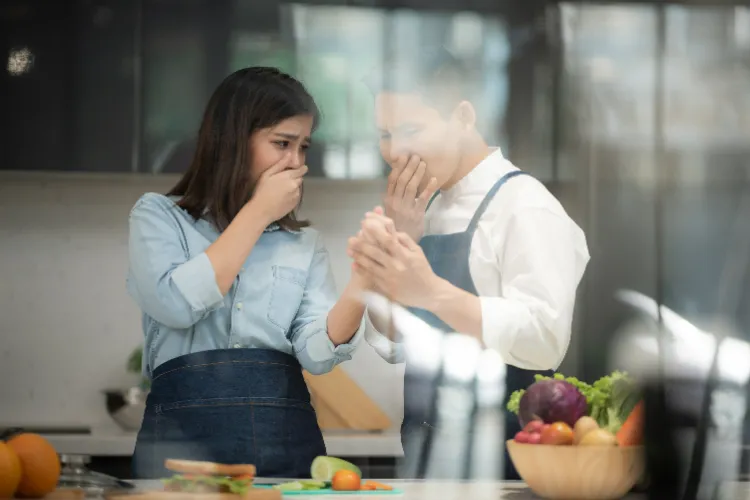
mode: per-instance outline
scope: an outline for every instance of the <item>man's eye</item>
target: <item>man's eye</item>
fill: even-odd
[[[391,134],[389,133],[381,133],[380,136],[380,140],[388,140],[391,138]]]

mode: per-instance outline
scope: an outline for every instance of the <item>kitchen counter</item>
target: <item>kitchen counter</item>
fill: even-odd
[[[76,454],[94,456],[120,457],[132,455],[135,445],[136,433],[123,431],[115,428],[92,429],[91,434],[51,434],[45,435],[60,454]],[[402,457],[403,453],[399,432],[395,430],[379,432],[329,431],[323,433],[328,453],[333,456],[350,457]]]
[[[373,500],[373,498],[381,498],[385,500],[392,498],[403,498],[413,500],[485,500],[540,500],[522,482],[508,481],[475,481],[471,482],[434,480],[420,481],[387,480],[381,481],[396,487],[404,492],[403,496],[389,495],[380,496],[348,494],[344,496],[340,495],[290,496],[284,498],[313,498],[317,500]],[[132,481],[140,489],[158,489],[162,487],[161,483],[157,481]],[[645,495],[628,495],[624,500],[645,500]],[[259,478],[258,483],[265,482]]]

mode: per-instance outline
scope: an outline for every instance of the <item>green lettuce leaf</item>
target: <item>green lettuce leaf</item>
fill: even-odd
[[[636,383],[626,372],[616,371],[611,374],[601,378],[592,384],[588,384],[573,377],[567,377],[560,373],[556,373],[551,377],[536,375],[534,380],[538,381],[552,378],[565,381],[575,386],[585,396],[588,406],[588,415],[595,419],[600,427],[613,433],[617,432],[639,400],[641,396]],[[513,413],[518,415],[521,399],[526,390],[519,390],[512,393],[507,404],[507,409]]]
[[[217,487],[224,486],[232,493],[241,495],[246,493],[249,489],[253,487],[253,480],[249,479],[245,480],[233,479],[229,477],[196,475],[197,476],[187,476],[178,474],[170,478],[162,480],[165,486],[174,485],[179,485],[181,490],[187,492],[193,491],[197,486],[202,485],[213,487]]]

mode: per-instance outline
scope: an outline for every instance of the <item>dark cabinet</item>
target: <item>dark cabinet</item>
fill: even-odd
[[[0,168],[7,170],[102,171],[108,172],[131,171],[134,167],[132,160],[134,124],[133,102],[135,2],[124,0],[67,2],[49,1],[5,2],[0,13],[0,40],[2,53],[7,55],[7,65],[0,77],[0,100],[2,104],[0,146],[5,154]]]
[[[131,0],[109,0],[105,1],[78,1],[76,12],[76,43],[74,55],[76,61],[74,78],[73,123],[75,154],[71,170],[111,172],[133,172],[139,169],[133,152],[137,146],[138,120],[136,101],[139,70],[136,33],[139,21],[138,3]]]
[[[517,144],[515,157],[546,181],[551,171],[549,99],[551,67],[545,55],[544,23],[540,23],[538,6],[510,11],[505,4],[493,10],[478,1],[475,12],[459,11],[460,1],[450,10],[405,2],[402,9],[393,2],[294,2],[242,0],[18,0],[0,8],[0,43],[9,60],[0,80],[3,128],[0,144],[5,154],[0,170],[50,170],[173,174],[183,172],[190,163],[203,109],[213,89],[229,72],[251,65],[274,65],[300,78],[316,99],[324,116],[308,158],[311,176],[358,179],[384,177],[389,169],[380,157],[374,121],[373,96],[362,81],[367,74],[385,68],[384,54],[394,47],[404,62],[415,56],[423,45],[444,46],[477,70],[479,91],[475,105],[481,111],[485,134],[497,145]]]
[[[500,145],[508,134],[506,110],[512,102],[522,113],[513,112],[515,117],[528,115],[531,94],[544,89],[533,86],[531,75],[546,61],[538,59],[536,65],[508,64],[509,54],[516,49],[526,52],[528,43],[513,45],[513,31],[505,28],[503,19],[520,27],[526,38],[536,38],[534,15],[496,12],[494,16],[421,7],[412,11],[384,8],[377,1],[354,7],[334,2],[256,2],[248,0],[197,0],[186,2],[175,0],[145,0],[143,14],[143,118],[140,169],[150,173],[174,173],[184,171],[190,162],[203,107],[214,88],[225,75],[242,67],[253,65],[275,65],[301,79],[318,102],[323,118],[307,158],[311,176],[360,179],[386,176],[388,170],[379,153],[374,120],[373,97],[363,81],[366,75],[384,67],[384,53],[395,46],[405,62],[416,55],[422,45],[445,46],[482,73],[480,102],[474,103],[482,111],[487,135]],[[549,136],[550,126],[543,115],[535,113],[536,127],[527,119],[522,126]],[[536,141],[535,151],[547,153],[547,160],[534,157],[533,168],[548,176],[549,152]],[[510,80],[507,69],[530,77]],[[513,100],[508,97],[512,88],[518,95]],[[536,137],[516,131],[533,142]]]
[[[71,166],[73,156],[72,131],[69,125],[73,112],[74,77],[75,71],[73,53],[75,45],[74,7],[63,2],[46,1],[11,4],[4,3],[0,15],[0,50],[6,60],[0,76],[1,123],[0,148],[3,152],[3,160],[0,164],[2,169],[65,170]]]

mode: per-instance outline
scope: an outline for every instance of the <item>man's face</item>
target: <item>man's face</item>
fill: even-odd
[[[401,157],[419,156],[426,164],[427,174],[423,180],[419,190],[423,189],[431,177],[435,177],[441,187],[452,178],[460,160],[460,128],[453,118],[443,117],[437,109],[424,102],[420,94],[412,93],[382,92],[376,95],[375,104],[376,108],[375,112],[376,122],[380,135],[380,153],[392,169],[396,161]]]

